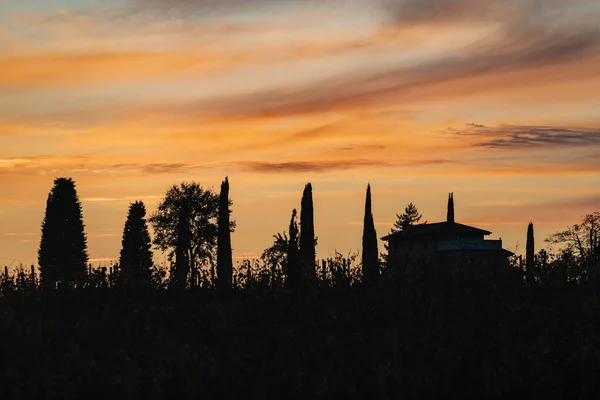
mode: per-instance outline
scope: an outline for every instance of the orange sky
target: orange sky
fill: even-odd
[[[455,192],[457,220],[492,231],[509,250],[523,252],[528,221],[535,222],[538,249],[546,236],[579,220],[583,214],[600,210],[600,3],[592,0],[509,0],[501,2],[466,0],[328,0],[323,2],[244,0],[29,0],[0,3],[0,263],[35,263],[46,198],[56,176],[72,176],[79,185],[91,259],[116,258],[129,202],[142,198],[151,212],[171,184],[194,180],[217,189],[224,176],[230,177],[234,215],[239,227],[232,238],[235,256],[258,254],[272,242],[272,235],[287,228],[292,208],[299,207],[304,183],[313,182],[318,256],[360,250],[365,186],[370,181],[373,191],[373,210],[379,237],[386,235],[396,215],[412,200],[430,223],[444,219],[448,192]]]

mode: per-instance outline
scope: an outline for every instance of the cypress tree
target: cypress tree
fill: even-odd
[[[287,285],[294,291],[298,288],[301,275],[300,267],[298,261],[298,236],[297,213],[296,209],[293,209],[289,227],[289,239],[287,251],[286,274]]]
[[[231,290],[232,284],[233,267],[231,241],[230,217],[229,200],[229,184],[227,176],[221,186],[219,205],[218,222],[217,262],[217,289],[223,292],[227,292]]]
[[[88,256],[87,251],[87,242],[84,229],[81,206],[74,181],[70,178],[56,178],[48,197],[45,216],[42,226],[42,235],[38,252],[38,263],[40,267],[42,284],[47,288],[55,288],[57,283],[61,286],[71,286],[75,285],[82,286],[85,280]]]
[[[119,262],[119,278],[121,282],[127,285],[138,285],[143,282],[150,282],[152,277],[153,265],[151,246],[151,240],[146,219],[146,209],[143,201],[137,201],[130,204],[128,215],[123,231],[122,246]]]
[[[365,209],[363,230],[362,245],[362,264],[363,282],[368,285],[373,283],[379,278],[378,251],[377,235],[376,233],[372,211],[371,189],[370,184],[367,187],[366,194]]]
[[[447,217],[447,222],[455,223],[454,207],[454,204],[453,193],[450,193],[448,198]]]
[[[535,270],[534,261],[535,248],[534,243],[534,229],[533,224],[531,221],[528,226],[527,234],[526,251],[526,277],[528,285],[534,285],[534,268]]]
[[[315,244],[314,221],[314,216],[312,192],[312,185],[307,183],[304,190],[301,204],[300,227],[300,264],[303,272],[303,276],[308,280],[312,281],[316,280],[316,253]]]

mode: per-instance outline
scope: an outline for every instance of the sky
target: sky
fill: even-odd
[[[600,2],[593,0],[368,0],[0,0],[0,264],[36,263],[46,199],[56,177],[66,176],[75,179],[84,214],[90,259],[96,263],[118,257],[129,202],[142,199],[151,213],[170,185],[190,180],[217,191],[224,176],[229,176],[236,231],[231,238],[235,258],[259,256],[273,241],[273,234],[287,230],[292,209],[299,208],[305,182],[313,183],[318,257],[360,251],[366,184],[371,183],[377,233],[382,238],[408,203],[413,201],[428,222],[444,221],[448,192],[454,192],[457,221],[489,230],[509,251],[524,252],[528,222],[535,222],[537,250],[546,247],[542,239],[579,221],[584,214],[600,210],[600,29]]]

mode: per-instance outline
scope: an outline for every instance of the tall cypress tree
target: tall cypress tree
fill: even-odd
[[[219,205],[218,224],[217,263],[217,289],[223,292],[230,291],[232,286],[233,263],[232,257],[230,219],[229,198],[229,184],[227,176],[221,186]]]
[[[61,286],[82,286],[86,276],[88,256],[87,251],[87,244],[82,215],[81,204],[78,198],[74,181],[70,178],[56,178],[48,197],[45,216],[42,226],[42,235],[38,252],[38,263],[40,267],[42,285],[47,288],[55,288],[57,283]]]
[[[316,280],[316,254],[315,243],[314,220],[314,214],[312,192],[312,187],[311,183],[307,183],[304,190],[301,204],[300,227],[300,264],[302,268],[303,274],[308,280],[312,281]]]
[[[448,198],[447,217],[447,222],[455,223],[454,204],[453,193],[450,193]]]
[[[287,259],[285,267],[286,279],[286,285],[293,291],[297,290],[301,277],[301,272],[298,257],[298,236],[297,213],[296,209],[293,209],[289,227],[289,239],[287,251]]]
[[[119,279],[123,284],[130,285],[138,285],[144,282],[150,282],[152,275],[153,265],[150,234],[149,233],[146,218],[146,209],[143,201],[137,201],[130,204],[128,215],[123,232],[122,245],[119,262]]]
[[[533,224],[531,221],[528,226],[527,234],[526,251],[526,277],[528,285],[534,285],[534,268],[535,270],[534,262],[535,264],[534,257],[535,252],[534,237],[534,229]]]
[[[373,283],[379,278],[378,251],[377,235],[376,233],[372,211],[371,189],[370,184],[367,187],[366,194],[365,209],[363,230],[362,245],[362,264],[363,282],[368,285]]]

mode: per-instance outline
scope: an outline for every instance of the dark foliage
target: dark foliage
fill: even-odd
[[[76,191],[75,182],[70,178],[57,178],[48,196],[45,216],[42,226],[42,233],[38,256],[42,282],[45,288],[55,288],[57,284],[64,287],[81,286],[85,279],[87,260],[87,245],[80,202]]]
[[[181,288],[188,286],[195,288],[202,282],[213,284],[212,278],[207,280],[201,278],[205,269],[213,269],[216,261],[218,230],[217,222],[219,206],[219,195],[210,190],[205,190],[197,183],[193,182],[189,183],[183,182],[179,186],[175,185],[168,190],[165,197],[159,204],[157,210],[149,219],[154,229],[154,244],[160,250],[168,252],[169,261],[175,260],[174,270],[171,276],[172,284]],[[231,229],[235,229],[235,222],[231,220]]]
[[[219,204],[218,227],[217,271],[217,288],[222,292],[230,292],[232,285],[232,279],[233,267],[231,241],[230,213],[229,186],[228,177],[223,182],[221,188]]]
[[[432,398],[436,397],[505,398],[527,393],[540,398],[594,398],[599,388],[597,372],[600,367],[600,326],[595,322],[600,314],[600,303],[582,284],[571,280],[565,286],[541,285],[534,294],[523,285],[515,270],[492,269],[482,265],[465,265],[454,267],[429,265],[399,279],[390,275],[383,277],[377,290],[368,290],[354,281],[348,259],[330,260],[337,284],[318,287],[311,302],[291,303],[287,291],[270,291],[261,271],[249,263],[238,272],[248,280],[234,290],[227,304],[212,289],[178,292],[156,289],[132,298],[106,287],[49,292],[27,291],[27,277],[21,289],[17,289],[18,276],[10,277],[15,286],[0,298],[0,324],[3,333],[0,343],[0,398],[104,398],[183,399],[224,397],[231,398]]]
[[[130,204],[128,214],[123,233],[122,244],[119,261],[119,281],[124,285],[130,287],[135,287],[152,282],[154,269],[151,247],[151,240],[146,220],[146,209],[143,201],[137,201]]]
[[[289,236],[287,252],[287,260],[285,268],[285,273],[288,287],[294,292],[298,290],[302,277],[302,273],[299,260],[298,237],[297,210],[293,209],[289,227]]]
[[[62,290],[42,290],[34,269],[21,266],[11,273],[5,266],[0,282],[0,399],[80,399],[315,398],[507,398],[525,395],[536,398],[596,398],[599,388],[600,355],[599,293],[600,246],[596,213],[550,239],[565,246],[556,255],[543,250],[533,255],[533,240],[528,242],[527,264],[534,273],[535,289],[523,282],[522,258],[513,257],[508,265],[467,261],[449,265],[423,261],[386,267],[375,289],[361,284],[361,271],[354,254],[323,260],[312,290],[297,292],[303,276],[296,209],[290,219],[289,236],[276,234],[274,246],[266,250],[262,261],[245,261],[232,266],[232,290],[227,301],[210,285],[187,288],[195,290],[165,290],[164,271],[134,296],[120,288],[116,267],[89,269],[75,285],[61,274],[62,268],[53,269]],[[172,211],[169,238],[177,263],[189,263],[194,235],[193,203],[184,201],[164,210]],[[132,206],[124,234],[124,244],[133,231],[143,232],[143,211]],[[365,238],[375,237],[369,186],[365,206]],[[271,263],[282,265],[285,280],[279,279]],[[173,273],[185,281],[180,264]],[[48,227],[55,225],[52,204]],[[223,203],[229,199],[221,190]]]
[[[447,222],[455,222],[454,203],[453,193],[450,193],[449,196],[448,200],[447,213]]]
[[[416,206],[411,202],[406,207],[403,214],[396,215],[397,219],[392,228],[391,232],[393,233],[402,231],[409,228],[414,225],[419,223],[422,218],[422,214],[420,214]]]
[[[314,214],[312,190],[312,185],[307,182],[302,197],[300,219],[300,246],[299,250],[300,258],[300,263],[302,270],[303,278],[308,282],[316,282],[316,257],[314,219]]]
[[[530,222],[528,226],[527,232],[526,251],[526,272],[527,284],[531,286],[534,284],[535,268],[535,262],[534,257],[535,253],[534,238],[534,230],[533,223]]]
[[[365,208],[362,243],[362,273],[364,283],[368,285],[372,284],[378,280],[379,274],[379,264],[378,241],[372,212],[371,195],[371,189],[370,184],[367,187],[365,204]]]

